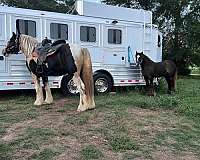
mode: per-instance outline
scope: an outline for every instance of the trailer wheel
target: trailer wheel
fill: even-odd
[[[99,94],[102,93],[107,93],[111,91],[113,86],[113,84],[111,78],[107,75],[102,73],[98,73],[94,75],[94,87],[95,93]]]
[[[65,96],[68,95],[73,95],[71,96],[76,95],[80,94],[79,93],[79,92],[72,79],[72,77],[65,75],[67,76],[63,76],[61,83],[61,90],[64,96],[65,94]]]

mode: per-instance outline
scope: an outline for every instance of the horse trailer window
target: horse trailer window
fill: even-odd
[[[61,39],[68,40],[68,25],[66,24],[55,23],[51,23],[50,26],[50,37],[53,39]]]
[[[96,42],[96,28],[94,27],[85,26],[81,26],[80,29],[80,40],[84,42]]]
[[[122,31],[118,29],[108,29],[108,43],[115,44],[121,44],[122,42]]]
[[[17,19],[16,22],[16,28],[19,29],[20,33],[27,35],[29,35],[33,37],[36,37],[36,22],[31,20],[29,20]]]

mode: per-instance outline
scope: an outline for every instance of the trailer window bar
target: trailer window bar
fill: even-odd
[[[96,42],[96,28],[95,27],[85,26],[80,26],[80,40],[83,42]]]
[[[36,22],[31,20],[17,19],[16,22],[16,32],[20,31],[21,34],[30,35],[28,36],[36,37]]]
[[[108,29],[108,43],[111,44],[121,44],[122,42],[122,31],[119,29]]]
[[[51,39],[61,39],[68,40],[68,26],[67,24],[55,23],[51,23],[50,26],[50,35]]]

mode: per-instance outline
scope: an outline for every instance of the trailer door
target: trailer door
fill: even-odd
[[[104,58],[103,60],[104,64],[121,65],[125,65],[126,61],[127,51],[127,47],[125,47],[126,42],[125,41],[126,34],[125,29],[126,28],[122,26],[118,26],[108,25],[104,27],[104,42],[103,40],[104,46]]]
[[[7,68],[6,66],[7,62],[6,64],[7,59],[2,55],[2,51],[6,44],[5,45],[6,41],[5,39],[6,39],[5,33],[6,33],[5,21],[6,23],[6,16],[5,14],[1,14],[0,12],[0,76],[5,75],[7,71],[6,68]]]

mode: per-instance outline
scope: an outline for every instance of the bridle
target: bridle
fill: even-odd
[[[16,49],[17,53],[15,54],[19,54],[20,48],[20,34],[18,34],[16,40]]]
[[[138,59],[137,56],[139,55],[136,55],[136,61],[137,65],[141,65],[143,62],[143,60],[140,55],[139,54],[140,57]],[[141,60],[138,60],[139,59]]]

